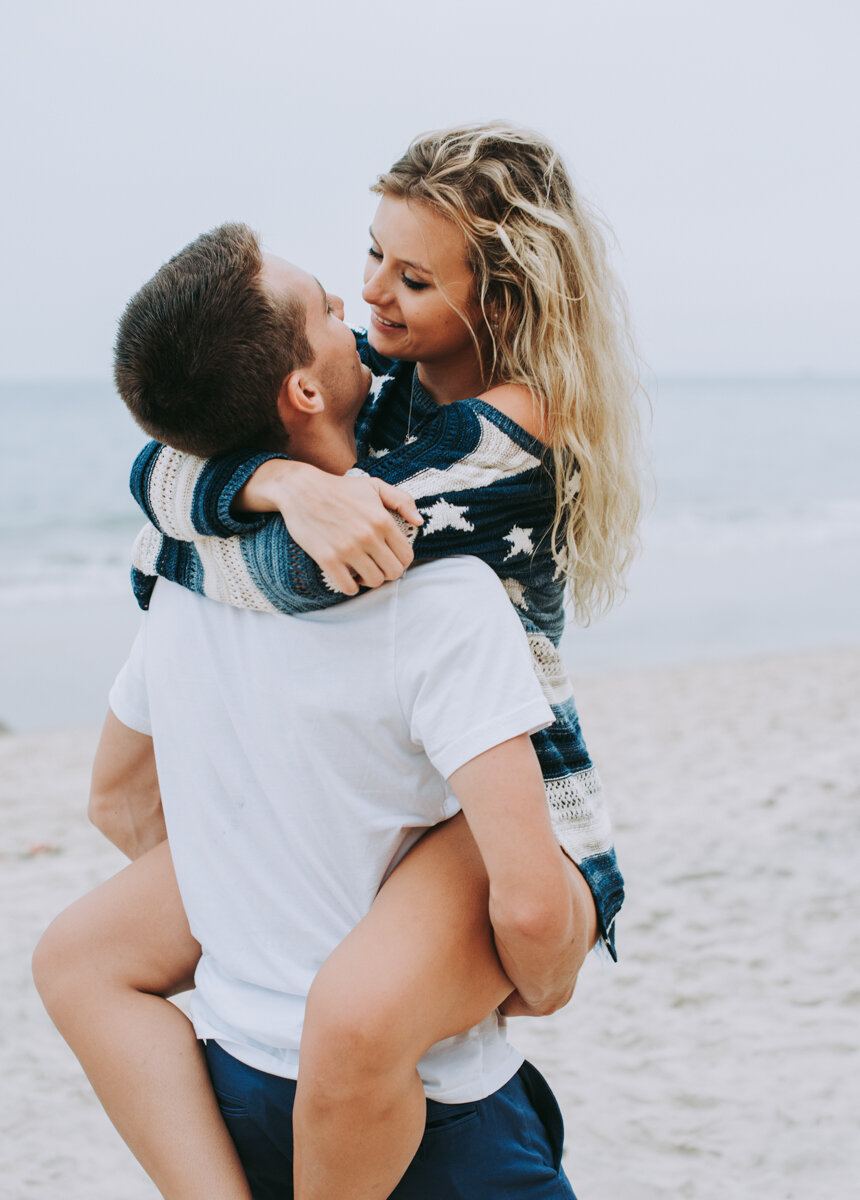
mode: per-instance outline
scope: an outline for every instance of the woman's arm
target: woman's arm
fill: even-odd
[[[370,479],[341,479],[304,467],[332,488],[390,485],[413,497],[425,521],[416,536],[415,553],[423,559],[468,554],[482,558],[503,578],[539,586],[541,579],[555,595],[556,619],[561,619],[560,585],[555,587],[547,534],[554,505],[551,479],[544,467],[540,445],[488,404],[462,403],[443,407],[417,429],[406,444],[360,461],[358,466]],[[159,455],[176,456],[176,466],[155,472],[139,459],[135,474],[139,484],[149,476],[147,514],[156,515],[155,494],[169,499],[174,511],[181,500],[183,516],[174,512],[164,532],[145,534],[135,551],[136,587],[144,608],[155,576],[162,576],[227,603],[269,611],[304,612],[338,603],[349,592],[301,548],[277,516],[249,530],[240,538],[199,537],[196,530],[215,528],[206,514],[227,512],[239,477],[228,462],[221,468],[160,448]],[[257,503],[280,504],[290,513],[297,502],[289,487],[273,486]],[[316,551],[328,569],[334,562],[330,546]],[[316,515],[316,528],[320,530],[329,517]],[[304,506],[308,514],[321,507],[310,502]],[[342,511],[350,503],[338,500]],[[220,500],[212,493],[221,487]],[[272,477],[282,468],[271,467]]]
[[[413,556],[401,522],[417,525],[421,519],[410,496],[378,480],[345,482],[342,478],[277,453],[237,451],[206,461],[151,441],[133,465],[130,483],[132,493],[152,525],[172,540],[192,542],[201,537],[227,537],[263,527],[268,514],[281,511],[288,531],[282,553],[294,560],[303,553],[320,566],[341,595],[356,595],[359,583],[371,587],[399,577]],[[366,440],[376,425],[379,392],[398,365],[370,347],[365,330],[355,329],[356,347],[362,362],[372,371],[373,383],[354,427],[359,456],[366,451]],[[298,563],[300,579],[280,581],[286,595],[281,611],[304,611],[309,563]],[[266,484],[277,480],[277,503],[268,502]],[[150,586],[135,585],[144,607]],[[389,520],[389,512],[396,515],[396,524]]]
[[[267,514],[281,511],[285,524],[283,554],[292,556],[304,554],[320,567],[337,590],[345,595],[356,595],[360,584],[374,587],[399,577],[412,560],[411,544],[392,515],[414,526],[422,522],[411,496],[380,479],[346,478],[282,456],[233,454],[205,461],[153,441],[144,448],[133,465],[130,484],[133,496],[155,528],[176,541],[193,542],[202,537],[226,537],[258,531],[267,524]]]
[[[403,531],[403,523],[413,528],[424,522],[411,496],[381,479],[361,474],[337,476],[303,463],[273,459],[261,465],[234,501],[234,510],[281,513],[288,536],[319,566],[336,590],[348,596],[357,594],[360,586],[375,587],[399,577],[414,558],[409,536]]]

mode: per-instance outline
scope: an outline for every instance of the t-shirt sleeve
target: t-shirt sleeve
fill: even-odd
[[[438,772],[446,778],[471,759],[513,737],[548,727],[555,719],[537,680],[526,635],[498,579],[486,565],[470,558],[457,558],[414,568],[400,583],[396,618],[395,665],[400,703],[414,743],[421,745]]]
[[[148,735],[152,733],[144,665],[145,657],[146,617],[144,618],[127,660],[117,676],[109,694],[109,707],[114,714],[123,724],[137,732]]]

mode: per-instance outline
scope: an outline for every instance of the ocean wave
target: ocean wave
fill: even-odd
[[[790,512],[765,510],[724,512],[687,510],[674,512],[660,506],[646,519],[643,530],[644,552],[716,556],[747,551],[796,552],[808,547],[860,542],[860,500],[852,499],[826,502],[814,510]],[[90,538],[73,540],[53,526],[43,538],[23,538],[8,548],[0,590],[0,606],[12,607],[33,603],[118,597],[129,594],[130,544],[126,523],[112,529],[89,530]]]
[[[66,538],[73,536],[78,539],[105,537],[125,537],[130,543],[145,520],[138,510],[123,505],[118,511],[105,511],[104,506],[99,509],[82,505],[77,509],[70,503],[63,512],[58,511],[57,505],[50,506],[46,504],[40,509],[33,505],[21,511],[12,509],[0,510],[0,533],[5,537],[14,536]]]
[[[708,548],[715,552],[726,551],[747,547],[794,548],[855,540],[860,539],[860,499],[832,500],[815,508],[802,511],[779,511],[695,512],[685,511],[673,513],[657,510],[644,522],[644,548]]]
[[[37,570],[31,565],[25,570],[5,574],[0,587],[0,608],[20,608],[28,605],[83,600],[119,599],[131,595],[130,578],[130,567],[127,563],[111,565],[91,564],[73,571],[57,569],[56,565],[47,563]]]

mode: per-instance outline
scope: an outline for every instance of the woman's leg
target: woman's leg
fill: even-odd
[[[415,1065],[433,1043],[471,1028],[499,1005],[513,990],[496,955],[488,914],[488,879],[477,847],[461,814],[424,836],[387,880],[369,913],[327,960],[314,981],[308,1001],[301,1046],[300,1069],[293,1120],[296,1200],[325,1200],[349,1195],[350,1200],[385,1200],[412,1160],[423,1135],[426,1115],[425,1096]]]
[[[250,1191],[213,1094],[204,1058],[189,1020],[165,998],[190,987],[201,949],[190,933],[176,883],[168,846],[165,841],[62,913],[47,930],[36,949],[33,962],[34,977],[46,1009],[79,1060],[113,1123],[166,1200],[250,1200]]]

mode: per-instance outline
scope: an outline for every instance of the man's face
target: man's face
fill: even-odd
[[[343,304],[339,297],[328,294],[315,277],[276,255],[264,254],[261,281],[264,288],[274,299],[294,297],[301,302],[306,312],[306,334],[315,356],[309,369],[316,378],[331,416],[351,426],[368,393],[372,373],[360,362],[352,331],[343,323]]]

